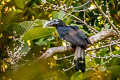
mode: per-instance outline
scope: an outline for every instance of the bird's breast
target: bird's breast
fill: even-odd
[[[69,30],[68,28],[64,27],[59,27],[58,29],[57,27],[57,31],[58,33],[60,38],[64,38],[64,36],[68,34]]]

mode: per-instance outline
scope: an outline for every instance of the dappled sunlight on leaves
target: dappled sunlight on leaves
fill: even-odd
[[[65,52],[56,54],[49,58],[45,60],[41,60],[39,59],[41,55],[45,53],[46,50],[52,47],[65,46],[71,45],[67,42],[59,39],[59,36],[55,28],[47,28],[43,29],[43,25],[44,25],[46,21],[53,19],[62,19],[65,24],[68,25],[74,26],[78,26],[80,30],[84,32],[88,37],[90,37],[100,32],[100,31],[110,29],[115,30],[111,24],[108,22],[111,22],[115,26],[119,33],[120,27],[120,8],[119,10],[120,5],[120,1],[118,0],[1,0],[0,3],[0,80],[71,80],[120,80],[120,43],[118,43],[120,40],[118,36],[110,37],[104,40],[100,40],[100,41],[96,43],[91,45],[86,51],[86,72],[84,73],[79,72],[81,71],[76,72],[74,67],[73,60],[74,53],[72,52]],[[100,8],[103,11],[106,16],[104,16],[94,3],[90,1],[96,1]],[[93,29],[92,31],[91,28],[96,30],[97,32],[96,33]],[[106,19],[109,18],[109,20]]]

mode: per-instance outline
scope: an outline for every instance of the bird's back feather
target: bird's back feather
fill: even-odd
[[[88,43],[87,44],[86,38],[88,37],[83,37],[82,34],[85,34],[79,31],[76,31],[76,30],[70,27],[58,27],[57,30],[59,34],[60,38],[62,38],[67,41],[74,45],[79,46],[83,48],[86,48]]]

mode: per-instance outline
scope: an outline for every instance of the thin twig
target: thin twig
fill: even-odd
[[[74,67],[76,66],[74,65],[71,66],[71,67],[67,69],[63,69],[64,72],[66,72],[70,70]]]
[[[84,21],[74,15],[68,13],[68,15],[72,16],[73,17],[81,22],[87,26],[88,28],[96,33],[98,33],[98,31],[97,30],[93,28]]]
[[[103,56],[105,57],[98,56],[100,57],[94,56],[90,56],[93,58],[97,58],[102,59],[100,58],[104,59],[113,58],[120,58],[120,55],[112,55],[110,56]]]
[[[55,60],[61,60],[69,58],[75,55],[73,54],[68,56],[58,58]]]
[[[100,12],[106,19],[115,31],[119,34],[119,32],[115,25],[111,22],[109,16],[108,18],[108,14],[107,16],[103,11],[94,0],[91,0],[96,6]]]
[[[112,50],[111,41],[109,46],[110,50],[110,56],[114,55],[112,54]]]
[[[91,2],[89,1],[87,1],[87,2],[81,5],[82,6],[74,7],[75,8],[80,8],[88,4],[89,3]]]
[[[104,46],[98,47],[100,48],[88,49],[87,52],[90,51],[97,50],[102,48],[109,47],[111,44],[111,46],[117,44],[119,44],[120,42],[116,42],[116,43],[109,44]]]
[[[90,10],[88,9],[85,9],[81,10],[74,10],[71,12],[86,12]]]
[[[88,29],[92,30],[93,32],[98,33],[98,31],[90,26],[90,25],[87,24],[86,21],[84,21],[74,15],[70,14],[67,10],[68,9],[64,9],[55,5],[48,2],[47,3],[53,6],[56,6],[54,7],[58,9],[53,9],[56,10],[60,11],[60,10],[64,12],[78,20],[82,23],[88,27]]]

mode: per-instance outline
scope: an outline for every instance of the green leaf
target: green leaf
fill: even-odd
[[[117,51],[113,51],[114,56],[115,54],[119,54],[120,52],[120,50],[115,50]]]
[[[87,71],[84,73],[77,72],[72,75],[71,80],[99,80],[97,79],[92,79],[95,78],[95,76],[98,76],[93,74],[97,73],[94,71]],[[93,75],[91,75],[92,73]]]
[[[71,78],[71,80],[81,80],[77,78],[80,76],[81,72],[77,72],[73,74]]]
[[[89,70],[91,71],[87,71],[84,73],[77,72],[72,75],[71,80],[103,80],[109,78],[106,76],[105,78],[106,73],[104,72],[103,72],[96,70]]]
[[[91,59],[88,55],[87,57],[86,55],[86,64],[87,62],[86,67],[90,68],[88,67],[95,67],[96,65],[95,59]],[[91,60],[90,62],[90,58]]]
[[[34,21],[38,26],[42,27],[47,20],[43,20],[37,19]]]
[[[110,27],[110,26],[107,22],[105,25],[106,30],[107,29],[111,28]]]
[[[17,35],[21,35],[25,33],[27,31],[31,29],[36,26],[39,26],[33,21],[25,21],[14,25],[13,28],[14,31],[16,31]]]
[[[57,12],[59,11],[54,11],[53,10],[52,15],[53,20],[54,18],[61,19],[64,17],[65,13],[63,11]]]
[[[41,38],[38,42],[34,43],[40,46],[47,45],[48,41],[44,40],[44,38]]]
[[[2,12],[0,10],[0,21],[1,23],[2,16]]]
[[[15,17],[17,13],[17,11],[13,11],[9,12],[8,14],[5,14],[7,15],[3,17],[3,24],[4,22],[3,28],[6,30],[10,25],[11,24],[12,24],[14,20],[16,17]]]
[[[24,44],[24,46],[20,51],[19,53],[24,54],[22,53],[26,53],[30,51],[28,44],[26,44],[28,43]]]
[[[18,7],[22,9],[24,8],[25,4],[25,0],[15,0],[15,2],[17,6]]]
[[[34,26],[39,26],[33,21],[25,21],[18,24],[19,25],[25,29],[26,30],[32,29]]]
[[[37,27],[35,28],[34,28],[30,30],[24,34],[24,38],[22,39],[27,40],[32,40],[44,37],[51,35],[55,30],[55,28],[47,28],[43,29],[42,27]]]
[[[120,76],[120,66],[118,65],[114,65],[116,66],[110,66],[109,70],[113,73],[113,74],[118,75]]]
[[[109,49],[107,48],[104,48],[100,49],[101,50],[97,53],[97,57],[99,54],[101,56],[105,56]]]
[[[107,67],[105,66],[100,66],[97,68],[101,71],[106,71],[107,69]]]
[[[46,21],[47,20],[43,20],[37,19],[34,21],[25,21],[14,25],[13,28],[17,33],[18,35],[22,35],[23,34],[27,31],[37,26],[38,26],[42,27],[43,25]]]

